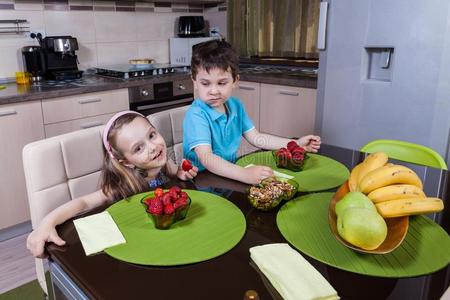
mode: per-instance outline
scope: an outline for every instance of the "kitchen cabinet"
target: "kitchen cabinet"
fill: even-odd
[[[260,98],[260,83],[244,81],[240,81],[233,91],[233,96],[238,98],[243,104],[248,115],[253,122],[255,128],[259,130]],[[242,138],[240,147],[238,151],[238,156],[241,156],[259,149],[249,143],[243,138]]]
[[[25,145],[31,142],[44,138],[44,131],[41,104],[41,101],[34,101],[32,102],[0,105],[0,139],[2,142],[0,149],[0,156],[2,159],[0,171],[0,230],[9,227],[28,221],[30,218],[23,168],[22,157],[22,150]]]
[[[313,133],[314,129],[316,106],[316,97],[317,91],[313,89],[287,86],[267,84],[261,84],[260,117],[260,131],[266,133],[288,138],[299,137]]]
[[[98,92],[58,98],[47,99],[42,101],[42,111],[44,123],[45,136],[49,137],[81,129],[105,124],[110,117],[116,112],[129,109],[128,89],[115,90]]]

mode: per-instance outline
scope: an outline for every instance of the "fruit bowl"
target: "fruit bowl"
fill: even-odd
[[[328,217],[330,228],[336,239],[345,246],[361,253],[378,254],[385,254],[390,252],[397,248],[402,242],[407,234],[409,223],[409,218],[405,217],[389,218],[385,219],[388,231],[387,236],[383,243],[378,248],[371,250],[366,250],[353,245],[344,240],[339,234],[337,228],[337,218],[335,210],[336,203],[339,201],[349,192],[348,181],[346,181],[337,191],[331,200],[329,206]]]
[[[272,210],[280,204],[282,200],[288,201],[294,197],[298,190],[298,183],[292,180],[288,180],[274,177],[270,177],[265,179],[258,185],[250,187],[248,191],[248,198],[252,206],[259,210],[266,211]]]
[[[177,188],[172,188],[165,192],[158,188],[155,192],[152,192],[143,197],[140,201],[144,206],[148,216],[153,220],[154,224],[157,229],[166,229],[170,228],[170,226],[178,221],[183,220],[186,216],[190,206],[191,200],[186,193],[182,192],[180,188],[176,187]],[[161,204],[163,208],[159,210],[155,208],[155,204],[152,204],[153,201],[160,201],[160,204],[156,204],[156,206]],[[170,203],[171,208],[165,208],[168,206],[162,203]],[[158,190],[160,190],[163,194],[158,197]],[[176,202],[182,198],[187,198],[179,202]],[[163,199],[165,195],[169,195],[165,197],[169,199]],[[178,192],[174,191],[177,190]]]

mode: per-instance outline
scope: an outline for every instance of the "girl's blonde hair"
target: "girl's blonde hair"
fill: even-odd
[[[104,133],[103,133],[107,142],[104,148],[104,152],[103,169],[101,181],[101,188],[103,193],[114,200],[125,198],[149,190],[149,185],[145,178],[147,173],[146,170],[135,168],[130,168],[123,165],[120,160],[125,159],[122,153],[116,150],[116,139],[118,131],[125,125],[130,123],[136,118],[143,118],[151,124],[145,117],[136,113],[132,112],[120,115],[117,119],[112,118],[112,122],[106,126]]]

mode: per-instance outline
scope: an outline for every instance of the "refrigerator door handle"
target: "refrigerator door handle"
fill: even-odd
[[[321,1],[320,6],[319,24],[318,31],[317,46],[319,50],[325,50],[326,48],[326,36],[327,18],[328,2],[322,2]]]

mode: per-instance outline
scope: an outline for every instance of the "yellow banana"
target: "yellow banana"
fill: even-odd
[[[360,182],[363,177],[370,172],[385,165],[388,161],[388,157],[386,153],[382,152],[376,152],[368,155],[365,159],[362,164],[362,166],[359,171],[358,182]]]
[[[423,188],[422,182],[415,172],[408,168],[404,166],[398,165],[392,166],[384,166],[374,170],[366,174],[361,180],[358,184],[358,190],[366,194],[368,194],[374,190],[388,185],[395,184],[408,184],[416,186],[421,189]]]
[[[397,184],[393,185],[390,185],[378,188],[374,190],[367,195],[372,201],[372,202],[377,203],[396,199],[403,198],[425,198],[426,196],[424,192],[418,187],[414,185],[402,184]]]
[[[349,190],[352,191],[356,191],[358,183],[358,178],[360,169],[363,163],[360,163],[353,168],[350,174],[348,181]]]
[[[444,207],[443,201],[438,198],[428,198],[419,198],[399,199],[382,202],[375,205],[378,211],[383,218],[390,218],[413,215],[421,214],[425,214],[429,213],[442,211]]]

